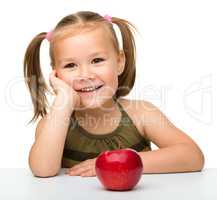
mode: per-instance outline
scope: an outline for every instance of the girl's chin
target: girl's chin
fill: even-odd
[[[84,99],[86,98],[81,98],[81,107],[85,109],[89,108],[94,109],[94,108],[98,108],[103,104],[102,99],[100,102],[100,100],[96,98],[90,99],[92,98],[88,98]]]
[[[90,109],[103,108],[105,103],[109,100],[105,98],[99,98],[101,97],[97,98],[97,97],[95,98],[81,98],[81,108],[84,109]],[[108,98],[111,99],[112,99],[112,97]]]

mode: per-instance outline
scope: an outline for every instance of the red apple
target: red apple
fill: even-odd
[[[143,165],[140,157],[136,151],[132,149],[126,148],[128,149],[122,149],[116,150],[106,151],[100,154],[96,160],[95,168],[96,170],[96,175],[102,184],[106,189],[113,190],[120,190],[118,191],[126,190],[130,190],[137,184],[141,177],[143,170]]]

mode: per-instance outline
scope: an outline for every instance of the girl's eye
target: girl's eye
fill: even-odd
[[[96,58],[92,60],[92,63],[96,63],[103,62],[105,60],[102,58]]]
[[[70,63],[66,65],[65,64],[64,68],[72,68],[76,65],[74,63]]]

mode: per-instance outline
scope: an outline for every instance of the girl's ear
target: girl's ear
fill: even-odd
[[[122,74],[124,70],[125,66],[125,62],[126,58],[125,60],[125,55],[123,50],[121,50],[118,56],[118,76]]]

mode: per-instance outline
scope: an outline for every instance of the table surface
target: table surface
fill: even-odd
[[[65,174],[65,169],[61,170],[58,176],[46,178],[42,178],[34,177],[29,169],[13,169],[15,168],[8,169],[0,168],[0,199],[5,200],[13,199],[20,200],[18,199],[38,200],[75,199],[73,200],[86,199],[94,197],[94,200],[100,199],[107,200],[124,200],[128,199],[130,200],[134,199],[139,200],[163,199],[172,200],[217,200],[217,169],[205,169],[201,172],[181,173],[157,174],[143,174],[139,182],[133,190],[121,192],[105,190],[99,181],[96,177],[90,177],[70,176]]]

